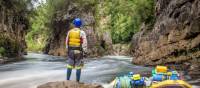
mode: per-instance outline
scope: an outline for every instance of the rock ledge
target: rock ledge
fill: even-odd
[[[59,81],[55,82],[50,82],[39,86],[36,88],[104,88],[100,85],[96,84],[90,84],[80,83],[73,81]]]

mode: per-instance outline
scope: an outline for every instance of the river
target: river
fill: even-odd
[[[27,60],[25,60],[20,62],[16,62],[0,66],[0,88],[35,88],[39,85],[49,82],[54,81],[62,81],[66,79],[66,70],[65,65],[66,67],[66,61],[64,57],[53,56],[41,54],[31,53],[23,57]],[[95,58],[85,59],[85,65],[82,71],[81,82],[90,83],[96,83],[101,84],[105,86],[111,82],[116,76],[124,75],[130,71],[134,71],[136,73],[146,73],[151,71],[151,68],[146,67],[138,66],[131,64],[131,57],[123,56],[106,56],[99,58]],[[71,80],[75,80],[75,71],[73,71],[72,75]]]
[[[27,59],[25,61],[17,62],[0,66],[0,88],[35,88],[39,85],[47,82],[54,81],[61,81],[66,79],[66,70],[65,65],[66,67],[66,62],[64,57],[60,57],[41,54],[29,53],[28,55],[23,58]],[[92,83],[107,84],[116,76],[122,75],[130,71],[140,72],[145,71],[150,71],[150,69],[145,67],[135,66],[133,66],[130,62],[131,58],[130,57],[122,56],[107,56],[100,58],[96,58],[86,59],[85,61],[85,65],[83,69],[81,78],[81,82]],[[75,80],[75,74],[72,74],[71,80]],[[75,73],[75,71],[72,72]]]

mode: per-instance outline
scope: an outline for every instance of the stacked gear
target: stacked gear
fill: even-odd
[[[166,66],[157,66],[152,72],[153,76],[152,74],[153,78],[153,81],[162,81],[167,79],[167,78],[166,74],[168,69],[167,68]]]
[[[168,71],[170,70],[165,66],[156,66],[156,68],[152,70],[152,77],[149,78],[149,79],[145,77],[141,77],[141,75],[139,74],[135,74],[132,72],[128,72],[130,73],[126,75],[128,76],[116,77],[116,79],[114,81],[114,87],[112,88],[192,88],[192,86],[184,81],[180,79],[178,72],[173,70],[172,71]]]
[[[140,74],[134,74],[132,77],[132,81],[131,82],[132,88],[139,87],[144,87],[145,85],[145,78],[140,76]]]
[[[162,87],[167,88],[192,88],[192,86],[185,82],[186,81],[181,80],[179,75],[178,72],[173,70],[174,71],[167,70],[169,69],[165,66],[156,66],[156,68],[152,70],[152,74],[153,80],[152,80],[153,82],[150,87],[151,88],[158,88]]]
[[[179,80],[180,78],[180,77],[177,71],[173,71],[170,73],[173,73],[169,75],[169,80]]]
[[[168,71],[168,68],[165,66],[156,66],[156,68],[152,70],[152,73],[153,81],[157,81],[172,80],[180,80],[180,79],[179,75],[177,71]]]
[[[116,77],[114,81],[114,87],[112,88],[132,88],[145,87],[145,78],[140,76],[140,74],[135,74],[132,72],[128,72],[130,73],[126,76]]]

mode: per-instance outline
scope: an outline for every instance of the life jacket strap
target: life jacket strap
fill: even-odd
[[[71,50],[80,50],[81,51],[82,50],[81,47],[79,47],[69,46],[68,49]]]

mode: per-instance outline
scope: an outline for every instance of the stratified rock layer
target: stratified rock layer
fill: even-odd
[[[189,68],[191,74],[193,74],[200,75],[200,1],[198,0],[156,0],[156,21],[153,30],[148,30],[144,27],[142,31],[137,34],[133,36],[132,45],[132,54],[135,58],[133,59],[133,63],[137,64],[146,65],[153,65],[162,64],[160,65],[172,64],[179,65],[184,68],[187,67]]]
[[[59,82],[50,82],[39,86],[36,88],[104,88],[100,85],[94,84],[89,84],[79,83],[71,81],[63,81]]]

